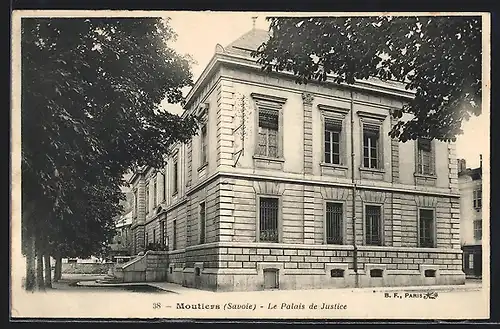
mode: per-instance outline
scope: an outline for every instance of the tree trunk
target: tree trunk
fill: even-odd
[[[44,256],[45,274],[45,287],[48,288],[52,288],[52,279],[51,281],[52,276],[51,273],[51,269],[50,256],[48,252],[45,252],[43,256]]]
[[[26,267],[25,290],[30,291],[34,291],[36,287],[35,262],[36,256],[35,241],[34,237],[30,236],[31,237],[26,237]]]
[[[62,257],[58,254],[56,254],[55,259],[54,278],[53,282],[57,282],[61,279],[62,275]]]
[[[36,287],[36,248],[33,224],[32,226],[33,220],[32,216],[35,206],[35,202],[27,202],[25,198],[23,198],[22,213],[21,219],[22,229],[22,245],[24,249],[24,253],[26,257],[26,269],[24,287],[26,291],[35,291]]]
[[[40,253],[38,253],[37,258],[37,270],[36,268],[37,286],[38,290],[45,290],[44,273],[43,259],[43,255]]]
[[[38,290],[45,290],[44,273],[43,258],[43,254],[39,237],[36,238],[37,264],[36,272],[37,280],[37,286]]]

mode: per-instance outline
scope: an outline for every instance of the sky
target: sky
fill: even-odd
[[[177,40],[170,45],[180,53],[191,55],[197,63],[192,66],[193,77],[195,82],[214,54],[216,45],[226,46],[253,28],[253,17],[257,16],[255,27],[259,29],[268,29],[269,25],[265,18],[265,13],[239,12],[166,12],[164,16],[170,18],[170,25],[177,34]],[[466,159],[467,167],[473,168],[479,166],[479,156],[483,153],[483,165],[485,158],[484,154],[489,154],[489,120],[488,109],[484,109],[483,114],[478,117],[474,117],[463,123],[464,134],[457,138],[457,157]],[[171,112],[178,113],[182,112],[181,106],[164,103],[164,107]],[[185,94],[190,90],[186,87]]]

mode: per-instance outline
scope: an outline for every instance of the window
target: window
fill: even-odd
[[[278,144],[279,130],[279,111],[275,110],[265,109],[260,109],[258,113],[258,125],[259,129],[258,132],[258,137],[257,154],[262,156],[273,157],[279,157],[279,148]]]
[[[155,208],[157,204],[157,184],[156,177],[154,178],[153,189],[153,208]]]
[[[434,247],[434,211],[429,209],[419,209],[419,247],[425,247],[430,248]]]
[[[326,244],[343,244],[343,233],[342,235],[343,227],[343,205],[340,203],[326,202]]]
[[[381,206],[367,205],[365,209],[366,212],[365,217],[365,229],[366,227],[365,235],[365,239],[366,245],[381,245],[382,241],[381,240]]]
[[[329,118],[325,118],[324,141],[325,142],[324,149],[324,162],[330,164],[341,164],[341,156],[340,154],[341,140],[342,121]]]
[[[381,269],[371,269],[370,272],[370,277],[374,277],[379,278],[383,277],[383,270]]]
[[[149,235],[147,231],[145,234],[145,238],[146,244],[145,242],[146,246],[147,246],[149,242]]]
[[[433,163],[432,146],[430,139],[422,138],[417,139],[417,173],[425,175],[433,175],[434,173]]]
[[[201,244],[205,243],[206,223],[206,211],[205,202],[201,202],[203,203],[200,203],[199,215],[200,225],[200,244]]]
[[[146,214],[150,213],[149,212],[150,199],[149,196],[149,184],[147,184],[145,190],[146,190],[145,193],[146,209]]]
[[[177,222],[175,219],[173,222],[173,250],[176,250],[177,248]]]
[[[482,221],[480,220],[475,220],[473,221],[473,225],[474,239],[477,240],[482,240]]]
[[[175,195],[177,193],[178,189],[178,164],[177,159],[174,163],[173,168],[173,195]]]
[[[137,190],[134,190],[134,206],[135,216],[137,216],[138,212],[138,194]]]
[[[167,175],[165,172],[163,175],[163,201],[166,201],[167,197]]]
[[[473,269],[474,267],[474,254],[470,253],[469,255],[468,253],[468,267],[469,269]]]
[[[164,246],[166,245],[165,236],[165,223],[162,219],[162,221],[160,221],[160,233],[161,245]]]
[[[363,127],[363,165],[365,168],[376,169],[380,167],[379,162],[379,127],[375,125],[364,124]]]
[[[473,192],[473,205],[474,209],[479,210],[482,208],[482,188],[478,188],[480,189],[475,189]]]
[[[261,197],[260,200],[259,232],[259,241],[264,242],[279,242],[278,229],[278,214],[279,198],[273,198]]]
[[[201,130],[201,165],[203,165],[207,163],[208,161],[208,153],[207,155],[208,147],[208,139],[207,128],[207,124],[204,124]]]
[[[153,237],[153,240],[152,241],[154,245],[156,242],[156,231],[154,228],[152,233]]]

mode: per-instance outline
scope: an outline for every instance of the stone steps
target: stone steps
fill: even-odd
[[[107,284],[117,283],[121,283],[122,281],[121,279],[109,274],[102,279],[100,279],[96,280],[96,283],[100,283],[104,284],[109,283]]]

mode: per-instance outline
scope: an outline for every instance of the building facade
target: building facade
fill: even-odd
[[[401,143],[389,137],[388,133],[395,121],[390,112],[412,98],[412,94],[396,84],[373,81],[358,82],[352,86],[323,83],[296,84],[291,74],[263,72],[249,53],[267,39],[267,31],[252,30],[225,48],[217,44],[214,56],[187,97],[184,115],[197,115],[201,122],[200,133],[186,144],[172,146],[167,158],[167,166],[160,171],[144,168],[135,172],[130,181],[134,195],[132,232],[135,254],[156,240],[169,246],[168,280],[191,287],[215,290],[297,289],[327,287],[351,287],[464,283],[460,237],[460,205],[455,147],[453,143],[424,140]]]
[[[482,276],[482,224],[483,220],[482,215],[482,165],[478,168],[466,168],[466,162],[462,158],[459,162],[459,185],[461,201],[460,203],[461,219],[461,242],[463,253],[463,270],[467,277],[473,277],[477,278]]]

